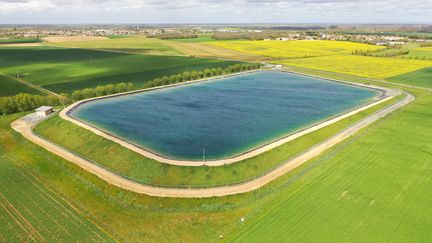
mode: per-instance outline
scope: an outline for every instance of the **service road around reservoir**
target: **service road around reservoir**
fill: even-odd
[[[372,114],[360,121],[341,131],[323,142],[312,147],[303,153],[285,161],[277,168],[268,173],[247,182],[232,185],[206,188],[170,188],[147,185],[128,179],[118,174],[100,166],[80,156],[34,134],[32,128],[41,120],[36,118],[31,114],[17,120],[11,124],[12,128],[20,133],[29,140],[43,147],[49,151],[75,164],[89,172],[97,176],[108,183],[116,186],[136,193],[159,197],[196,198],[218,197],[238,194],[252,191],[262,187],[324,152],[330,148],[351,136],[363,128],[384,117],[390,113],[412,102],[416,98],[410,94],[405,94],[404,98],[391,105],[386,107],[379,111]],[[395,96],[400,93],[394,90],[387,89],[389,97],[376,101],[381,103]]]

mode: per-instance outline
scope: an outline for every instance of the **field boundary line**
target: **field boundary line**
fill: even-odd
[[[34,84],[30,82],[26,81],[22,79],[17,78],[3,73],[0,73],[0,75],[11,79],[21,83],[27,86],[42,92],[43,93],[56,96],[58,96],[60,95],[52,91],[46,89],[40,86]]]
[[[82,100],[75,103],[67,107],[60,112],[59,117],[81,127],[93,133],[118,144],[141,155],[162,163],[178,166],[187,166],[191,167],[208,166],[214,167],[227,165],[239,162],[254,157],[278,147],[286,143],[294,140],[300,137],[331,125],[339,121],[387,101],[399,94],[399,92],[391,89],[364,84],[331,79],[301,74],[293,72],[288,72],[297,75],[308,76],[345,84],[352,85],[375,90],[382,92],[381,96],[377,99],[363,105],[344,112],[331,118],[311,125],[292,133],[287,134],[281,138],[259,146],[238,155],[229,158],[217,160],[198,161],[190,160],[178,160],[165,157],[139,145],[110,133],[79,119],[73,117],[69,114],[82,105],[94,101],[104,99],[155,90],[186,85],[194,83],[215,80],[223,78],[247,74],[248,73],[261,72],[261,70],[256,70],[252,71],[242,72],[235,74],[203,79],[194,81],[140,90]]]

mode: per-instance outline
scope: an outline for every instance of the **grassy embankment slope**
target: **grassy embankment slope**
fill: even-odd
[[[163,56],[121,53],[69,48],[43,47],[21,47],[19,48],[0,48],[0,72],[12,76],[18,72],[23,76],[23,80],[30,82],[57,93],[65,92],[69,93],[74,91],[74,90],[122,82],[133,82],[136,88],[140,88],[148,81],[160,76],[176,74],[189,70],[202,70],[206,68],[226,67],[237,62],[228,62],[220,60],[204,59],[179,56]],[[126,38],[117,40],[128,40]]]
[[[102,166],[118,173],[128,178],[147,184],[160,186],[181,187],[205,187],[232,184],[252,179],[273,169],[292,157],[321,142],[352,124],[396,101],[391,100],[359,113],[351,117],[287,143],[286,144],[256,157],[232,164],[220,167],[186,167],[163,164],[140,155],[111,141],[64,120],[57,116],[50,118],[36,126],[35,132],[41,136],[79,154]]]

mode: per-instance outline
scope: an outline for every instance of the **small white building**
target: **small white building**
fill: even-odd
[[[46,117],[54,112],[53,107],[47,106],[42,106],[40,107],[35,110],[38,117]]]

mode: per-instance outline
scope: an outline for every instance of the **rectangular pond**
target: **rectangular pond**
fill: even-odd
[[[379,95],[379,91],[317,78],[284,72],[263,71],[197,83],[96,100],[82,104],[72,111],[70,115],[77,119],[137,145],[163,157],[180,160],[191,160],[202,161],[204,156],[207,161],[231,157],[241,154],[307,127],[353,109],[371,101]]]

